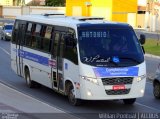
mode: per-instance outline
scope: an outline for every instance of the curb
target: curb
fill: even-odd
[[[149,34],[160,35],[160,33],[158,32],[152,32],[144,31],[140,31],[143,33]]]
[[[148,31],[142,28],[140,29],[134,28],[135,32],[140,32],[148,34],[160,35],[160,32],[154,31]]]
[[[153,58],[160,59],[160,56],[158,56],[150,54],[145,54],[146,58],[147,57]]]

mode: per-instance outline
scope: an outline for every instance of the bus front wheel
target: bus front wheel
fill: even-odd
[[[160,98],[160,83],[159,82],[155,82],[154,84],[153,91],[154,97],[158,99]]]
[[[135,103],[136,99],[137,98],[132,98],[134,99],[123,99],[124,104],[131,105]]]
[[[30,88],[34,88],[34,82],[31,80],[29,71],[28,68],[25,72],[25,77],[27,86]]]
[[[74,88],[72,84],[71,83],[68,87],[68,98],[70,103],[75,106],[81,105],[81,100],[76,98],[75,97],[75,92]]]

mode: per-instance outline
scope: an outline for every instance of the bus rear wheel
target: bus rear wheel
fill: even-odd
[[[34,81],[31,80],[29,71],[30,70],[26,69],[25,74],[26,83],[29,88],[34,88],[35,84]]]
[[[69,101],[72,105],[77,106],[81,105],[81,100],[76,98],[75,97],[75,92],[74,88],[72,84],[71,83],[68,87],[68,97]]]
[[[135,103],[136,99],[137,98],[132,98],[134,99],[123,99],[124,104],[131,105]]]

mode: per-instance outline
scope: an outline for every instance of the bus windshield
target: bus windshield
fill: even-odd
[[[12,30],[13,26],[14,25],[5,25],[5,29],[8,30]]]
[[[81,29],[78,29],[78,41],[79,45],[80,59],[82,63],[94,66],[107,67],[121,67],[134,66],[139,64],[143,62],[144,60],[143,51],[139,42],[132,28],[128,27],[128,28],[103,28],[93,28],[93,26],[90,30],[88,26],[85,30],[85,28]]]

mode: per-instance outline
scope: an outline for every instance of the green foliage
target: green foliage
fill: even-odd
[[[65,6],[65,0],[46,0],[46,6]]]
[[[145,45],[144,46],[145,52],[151,54],[160,56],[160,40],[151,39],[147,39]]]

